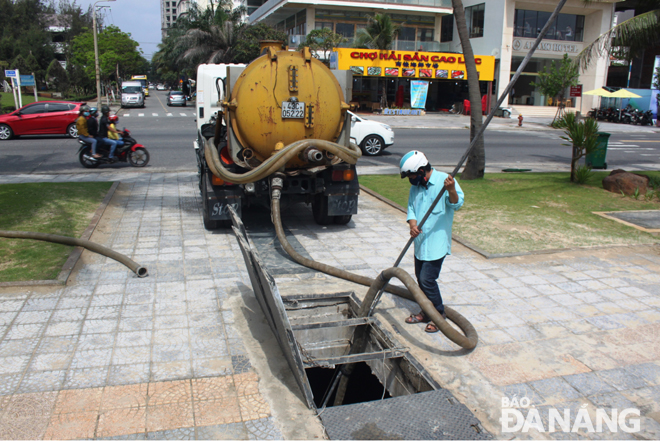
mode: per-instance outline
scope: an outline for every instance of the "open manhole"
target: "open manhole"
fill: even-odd
[[[240,219],[233,217],[234,230],[246,264],[255,295],[290,367],[308,407],[317,411],[331,439],[487,439],[491,438],[468,408],[456,400],[450,392],[441,388],[430,376],[419,362],[404,348],[400,347],[373,317],[363,318],[356,316],[361,303],[354,293],[336,293],[319,295],[281,296],[274,280],[264,266],[256,249],[250,245],[247,233]]]

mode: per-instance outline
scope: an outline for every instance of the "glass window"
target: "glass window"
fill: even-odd
[[[466,8],[465,7],[465,12],[468,30],[469,34],[469,38],[474,38],[483,37],[483,32],[485,13],[485,4],[480,4]]]
[[[61,112],[70,110],[68,105],[64,103],[47,103],[47,106],[48,112]]]
[[[337,23],[336,26],[336,33],[341,35],[345,37],[346,38],[353,38],[354,36],[354,31],[355,25],[351,23]]]
[[[583,41],[584,20],[584,16],[569,14],[559,14],[556,19],[549,27],[544,39],[574,41]],[[516,10],[514,17],[514,36],[528,38],[536,38],[552,13],[540,11]]]
[[[25,107],[22,111],[21,109],[21,114],[25,115],[32,114],[46,113],[46,104],[44,103],[39,103],[37,104],[32,105]]]
[[[446,15],[442,16],[441,21],[441,37],[440,42],[447,42],[453,40],[454,17],[452,13],[451,15]]]
[[[430,29],[418,28],[417,33],[417,40],[420,41],[433,41],[434,34],[434,30]]]
[[[398,36],[398,40],[405,41],[415,41],[416,34],[415,32],[415,28],[407,27],[400,27]]]
[[[333,23],[331,22],[315,22],[315,29],[319,30],[322,29],[328,29],[332,30],[333,28]]]

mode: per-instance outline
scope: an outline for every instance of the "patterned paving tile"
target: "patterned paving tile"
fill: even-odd
[[[97,387],[105,386],[107,378],[109,366],[103,366],[101,367],[95,367],[79,369],[70,369],[67,373],[64,387],[68,389],[75,389]]]
[[[140,432],[145,433],[146,427],[146,406],[144,407],[117,408],[102,411],[99,416],[98,425],[96,436],[100,438],[113,437],[117,437],[124,440],[124,435],[130,435]],[[145,439],[146,435],[142,438],[135,439]]]
[[[44,439],[90,439],[94,437],[97,424],[98,412],[90,411],[92,412],[86,412],[66,413],[55,415],[50,419],[47,430],[44,435]]]
[[[263,418],[244,422],[248,435],[247,439],[254,440],[273,440],[282,439],[283,436],[277,428],[272,418]]]
[[[203,440],[229,440],[248,439],[248,432],[244,423],[240,422],[235,423],[205,426],[196,426],[196,439]]]
[[[530,382],[530,386],[540,394],[546,401],[546,402],[553,403],[581,398],[579,392],[575,389],[561,377],[557,377],[553,378]]]
[[[189,399],[188,401],[158,405],[153,405],[149,404],[147,410],[147,431],[149,432],[170,430],[194,426],[194,421],[192,403]]]
[[[150,377],[150,363],[133,363],[135,364],[121,365],[116,365],[110,366],[108,381],[108,385],[121,385],[141,383],[145,383],[149,381]]]
[[[585,373],[565,376],[563,378],[576,389],[584,395],[587,396],[605,393],[612,392],[616,389],[592,372]]]

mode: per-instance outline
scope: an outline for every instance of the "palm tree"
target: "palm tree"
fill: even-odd
[[[368,23],[365,28],[358,29],[354,43],[355,47],[360,48],[366,48],[380,50],[390,50],[399,33],[399,26],[393,23],[389,15],[378,13],[372,16],[367,16]],[[381,105],[383,108],[387,107],[387,80],[381,79],[382,83],[382,88]]]
[[[593,60],[605,55],[613,55],[629,61],[641,55],[646,48],[660,45],[660,0],[637,0],[636,11],[642,13],[617,25],[601,35],[592,43],[585,47],[577,57],[576,62],[582,70],[586,70]],[[586,4],[596,0],[586,0]]]
[[[180,57],[180,60],[187,61],[209,63],[227,63],[232,61],[236,44],[240,39],[239,27],[229,20],[221,24],[213,24],[207,29],[201,29],[197,28],[188,30],[184,36],[179,41],[177,45],[180,48],[187,48]]]
[[[481,98],[478,74],[473,50],[470,43],[464,9],[461,0],[452,0],[454,16],[463,52],[467,74],[468,88],[468,92],[471,109],[471,115],[470,138],[471,142],[482,125],[482,113]],[[469,155],[461,177],[463,179],[470,179],[483,178],[485,167],[485,148],[482,134],[475,144]]]

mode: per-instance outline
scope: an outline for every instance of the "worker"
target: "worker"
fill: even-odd
[[[97,140],[89,134],[87,119],[90,115],[90,108],[86,105],[82,105],[79,110],[79,116],[76,120],[76,125],[78,134],[78,138],[91,146],[92,155],[96,155]]]
[[[454,212],[464,204],[464,193],[452,176],[434,169],[421,151],[409,151],[400,161],[401,178],[408,178],[411,184],[409,193],[407,221],[410,229],[410,234],[414,239],[414,248],[415,274],[420,288],[442,316],[446,318],[445,310],[437,281],[445,258],[451,251],[451,236]],[[417,314],[412,314],[404,321],[409,324],[428,323],[424,331],[431,333],[437,332],[439,328],[421,311]],[[426,220],[421,229],[418,224],[428,211],[432,204],[443,188],[443,184],[446,191]]]

